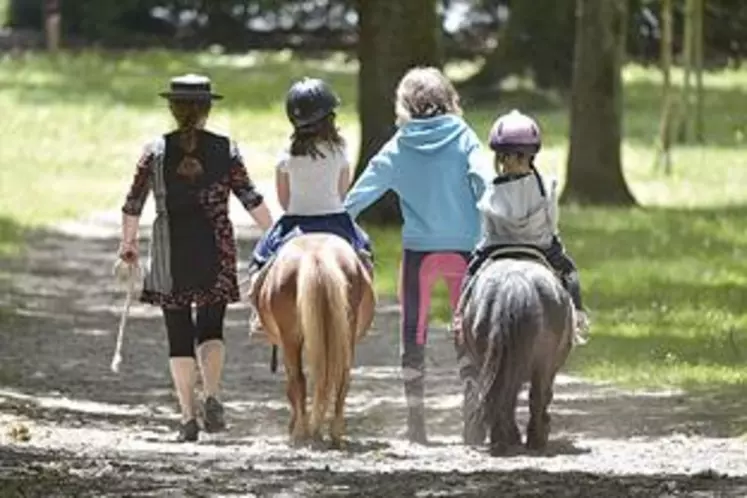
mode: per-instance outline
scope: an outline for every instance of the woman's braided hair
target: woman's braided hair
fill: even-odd
[[[194,155],[197,145],[198,131],[211,110],[211,102],[200,100],[170,100],[169,105],[172,114],[178,126],[180,145],[184,153],[184,156],[177,169],[178,174],[192,180],[201,175],[204,171],[203,165]]]

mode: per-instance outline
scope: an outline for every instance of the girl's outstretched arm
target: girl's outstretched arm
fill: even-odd
[[[345,208],[354,219],[358,217],[361,212],[374,203],[390,189],[394,186],[396,172],[386,152],[381,151],[373,157],[346,197],[344,204]]]
[[[467,148],[468,174],[471,188],[476,199],[479,200],[493,180],[496,175],[495,170],[489,159],[485,155],[477,135],[472,132],[468,134],[466,148]]]

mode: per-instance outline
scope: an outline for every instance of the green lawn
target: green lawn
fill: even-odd
[[[652,172],[659,107],[658,73],[633,66],[625,70],[625,174],[637,199],[645,208],[618,210],[564,208],[561,217],[562,235],[579,266],[587,302],[595,324],[591,344],[575,352],[570,367],[583,375],[638,385],[674,384],[693,387],[709,383],[743,385],[747,382],[747,269],[744,256],[747,238],[747,70],[706,74],[707,146],[677,146],[673,177],[666,178]],[[208,72],[227,98],[214,109],[213,127],[238,139],[253,177],[267,178],[276,154],[290,133],[283,111],[283,96],[290,81],[307,73],[330,79],[344,100],[339,122],[355,153],[358,142],[358,125],[355,113],[356,66],[339,56],[319,61],[294,58],[290,53],[254,53],[241,57],[152,51],[138,54],[89,52],[75,56],[64,55],[54,59],[38,55],[0,61],[0,107],[4,112],[0,133],[4,138],[0,155],[0,253],[19,249],[24,229],[99,209],[117,208],[143,143],[169,126],[170,117],[157,93],[171,75],[189,71]],[[538,159],[541,169],[562,176],[567,149],[567,105],[552,95],[538,93],[523,84],[509,86],[498,100],[477,100],[465,94],[466,117],[483,138],[496,114],[517,106],[536,114],[542,125],[547,145]],[[379,292],[393,294],[400,249],[398,231],[371,229],[377,252]],[[432,318],[442,321],[448,319],[444,288],[439,289]],[[448,68],[455,79],[472,70],[468,65]]]

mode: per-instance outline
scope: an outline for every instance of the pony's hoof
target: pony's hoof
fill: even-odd
[[[526,449],[535,452],[543,452],[547,447],[547,440],[543,440],[538,438],[528,438],[526,444]]]
[[[527,429],[526,444],[525,442],[526,449],[535,452],[541,452],[545,450],[547,446],[549,433],[548,424],[543,427],[538,424],[530,424]]]
[[[462,435],[463,442],[466,446],[475,447],[482,446],[484,443],[487,436],[487,430],[485,426],[478,421],[478,418],[467,415],[465,419]]]
[[[521,447],[519,446],[502,443],[495,443],[490,445],[489,454],[493,457],[506,457],[515,456],[521,453]]]
[[[298,434],[296,435],[291,435],[290,440],[290,445],[295,448],[300,448],[308,445],[310,440],[307,434]]]
[[[463,445],[470,447],[479,447],[483,445],[485,441],[486,433],[468,433],[464,432],[463,435]]]
[[[331,438],[330,447],[333,450],[344,450],[348,447],[347,442],[340,437],[334,437],[334,436]]]
[[[326,449],[326,445],[324,440],[320,433],[319,434],[311,435],[308,439],[308,445],[311,449],[319,451]]]

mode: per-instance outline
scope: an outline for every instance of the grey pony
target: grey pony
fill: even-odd
[[[521,435],[514,419],[518,395],[525,382],[530,382],[529,403],[530,413],[526,444],[528,449],[541,450],[546,447],[550,430],[549,406],[552,401],[556,374],[566,361],[573,344],[575,312],[569,295],[555,275],[537,254],[522,254],[513,258],[488,260],[466,287],[458,304],[463,316],[461,330],[456,331],[455,342],[464,392],[462,409],[464,443],[470,445],[482,445],[489,432],[491,454],[497,456],[516,450],[521,444]]]

